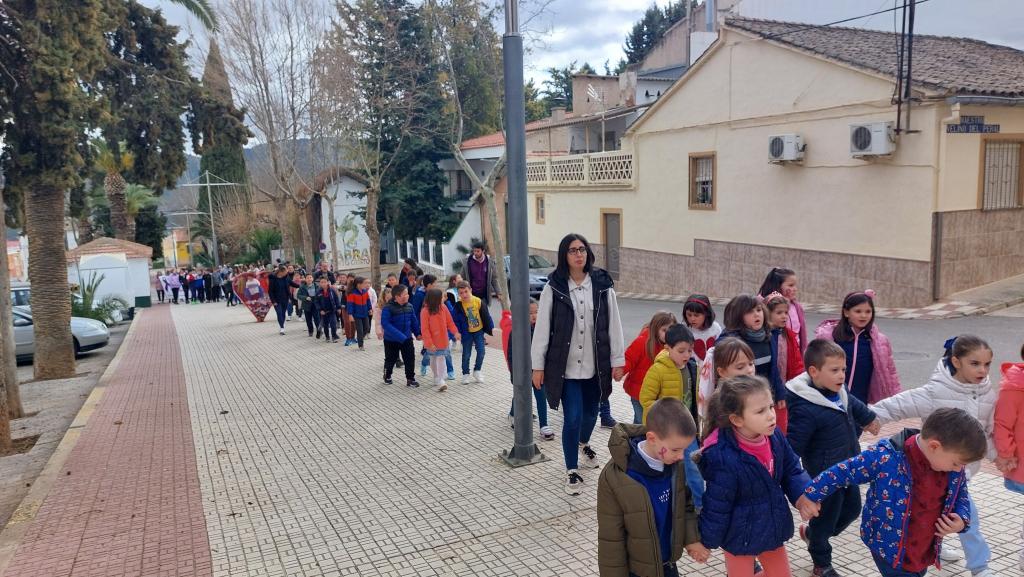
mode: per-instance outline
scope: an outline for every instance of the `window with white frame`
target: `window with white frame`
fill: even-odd
[[[1022,175],[1022,155],[1024,155],[1024,141],[1004,140],[986,140],[985,144],[983,173],[982,210],[994,210],[1018,208],[1022,206]]]
[[[714,153],[690,154],[689,163],[689,208],[696,209],[714,210],[715,206],[715,186],[716,174]]]

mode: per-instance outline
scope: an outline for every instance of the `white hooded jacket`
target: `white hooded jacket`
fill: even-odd
[[[944,360],[940,360],[928,383],[920,387],[907,390],[869,406],[876,414],[882,425],[909,418],[925,419],[934,411],[941,408],[958,408],[977,418],[983,426],[988,443],[988,459],[994,459],[996,455],[993,441],[994,411],[997,394],[988,377],[981,383],[976,385],[959,382],[949,371]],[[980,470],[980,461],[967,465],[968,479]]]

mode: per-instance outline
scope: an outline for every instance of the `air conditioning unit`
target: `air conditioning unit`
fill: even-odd
[[[886,156],[891,155],[895,150],[895,143],[893,122],[873,122],[875,123],[854,124],[850,126],[850,153],[855,158]]]
[[[803,160],[805,147],[800,134],[783,134],[769,137],[769,162],[774,163],[779,163]]]

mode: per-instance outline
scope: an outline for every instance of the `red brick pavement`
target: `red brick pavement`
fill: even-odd
[[[168,306],[151,307],[133,322],[140,323],[122,345],[121,359],[97,408],[26,534],[5,574],[10,577],[204,576],[212,574],[212,564],[201,498],[182,361],[174,324]]]

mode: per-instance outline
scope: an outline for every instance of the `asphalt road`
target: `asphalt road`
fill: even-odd
[[[999,383],[998,365],[1003,362],[1020,362],[1020,352],[1024,339],[1024,318],[997,316],[976,316],[944,320],[905,320],[879,319],[877,323],[881,331],[889,337],[893,345],[895,361],[904,388],[913,388],[926,382],[943,353],[942,346],[946,339],[964,333],[976,334],[989,342],[994,352],[992,378],[994,383]],[[669,310],[682,319],[682,304],[625,299],[620,299],[619,304],[627,345],[654,313],[660,310]],[[828,317],[820,314],[808,314],[806,319],[811,330]],[[716,316],[721,320],[722,308],[716,308]]]

